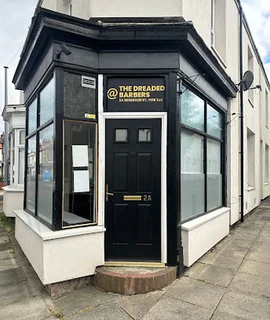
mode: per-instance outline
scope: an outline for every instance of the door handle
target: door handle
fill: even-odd
[[[106,185],[106,193],[105,191],[106,197],[106,202],[108,202],[108,196],[113,196],[114,194],[109,192],[108,189],[109,191],[109,187],[107,183]]]

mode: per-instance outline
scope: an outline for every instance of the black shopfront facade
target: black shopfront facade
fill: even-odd
[[[183,251],[181,237],[181,224],[225,205],[226,201],[226,177],[225,166],[227,100],[236,95],[236,88],[196,32],[192,25],[182,20],[164,20],[154,19],[149,25],[143,20],[124,23],[105,19],[101,22],[83,20],[39,9],[33,21],[14,79],[15,87],[25,91],[26,117],[26,155],[24,211],[56,233],[64,230],[100,226],[104,227],[104,261],[137,261],[183,267]]]

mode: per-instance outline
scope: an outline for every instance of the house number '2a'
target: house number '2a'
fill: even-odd
[[[143,195],[143,201],[152,201],[152,196],[150,195]]]

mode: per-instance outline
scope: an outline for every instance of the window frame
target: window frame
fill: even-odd
[[[181,218],[181,223],[187,222],[199,217],[207,214],[225,206],[226,200],[226,148],[225,150],[226,142],[226,112],[220,108],[215,104],[208,98],[187,82],[183,82],[182,85],[183,90],[181,90],[182,94],[187,90],[191,91],[195,95],[204,100],[204,132],[191,126],[182,123],[181,115],[182,113],[182,99],[180,95],[180,147],[182,142],[181,135],[183,129],[187,131],[198,135],[204,138],[203,147],[204,147],[203,164],[203,171],[205,175],[204,186],[204,212],[192,215],[192,216],[183,220]],[[222,188],[221,192],[222,196],[222,201],[221,205],[210,210],[207,210],[207,205],[208,201],[207,196],[207,176],[208,172],[207,167],[207,159],[208,155],[207,148],[207,144],[208,140],[212,140],[216,141],[220,143],[220,169],[222,177]],[[222,130],[221,138],[212,135],[207,132],[207,113],[208,105],[222,115],[222,122],[221,120],[223,132]],[[180,155],[180,181],[182,181],[181,174],[181,164],[182,158]],[[180,190],[180,203],[182,195],[181,188]],[[182,210],[182,208],[180,204],[180,210]]]
[[[37,88],[29,100],[26,105],[26,118],[25,141],[25,162],[24,166],[25,170],[24,175],[24,197],[23,208],[25,211],[33,216],[43,224],[49,228],[54,230],[54,200],[53,198],[52,205],[52,225],[45,220],[38,216],[38,211],[37,213],[38,205],[38,185],[39,153],[39,134],[42,130],[53,124],[55,128],[56,101],[56,73],[55,71],[48,74],[41,85]],[[27,177],[28,155],[28,140],[34,137],[36,138],[36,153],[35,176],[35,212],[33,212],[26,207],[27,201]],[[54,104],[53,117],[51,118],[40,126],[40,94],[43,90],[50,82],[50,81],[54,81]],[[36,100],[37,105],[36,112],[37,117],[36,120],[36,128],[30,134],[28,133],[29,127],[29,106]],[[53,176],[53,185],[55,180],[55,176]],[[53,157],[55,163],[55,155]],[[55,145],[53,149],[55,151]],[[54,198],[54,193],[52,197]]]

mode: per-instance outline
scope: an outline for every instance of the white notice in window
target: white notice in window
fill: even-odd
[[[74,173],[74,193],[84,192],[88,192],[90,191],[89,182],[89,171],[87,170],[76,170],[72,173]]]
[[[72,155],[73,167],[88,167],[88,146],[86,145],[73,145],[72,148]]]

